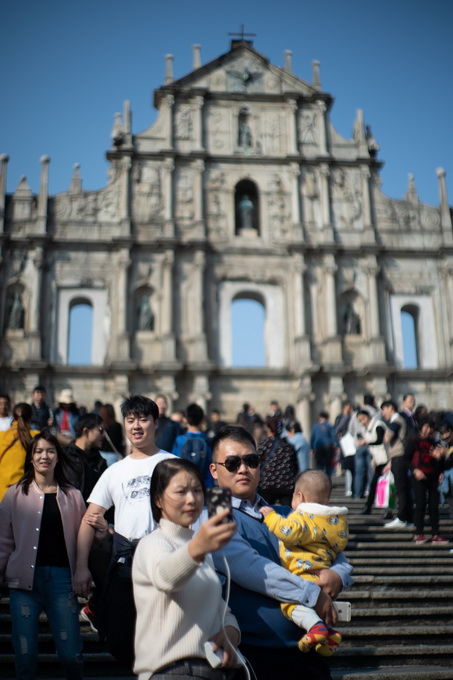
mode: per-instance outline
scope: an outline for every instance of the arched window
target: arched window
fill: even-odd
[[[401,322],[403,353],[403,368],[407,369],[418,368],[419,364],[418,328],[419,324],[419,310],[417,306],[408,305],[401,308]]]
[[[250,180],[242,180],[236,185],[235,192],[235,233],[239,235],[242,231],[255,230],[259,232],[259,211],[258,190],[256,184]]]
[[[232,365],[235,367],[245,367],[249,368],[266,366],[265,329],[265,309],[263,304],[256,299],[241,297],[233,299],[231,313],[232,337]]]
[[[67,363],[70,365],[91,365],[93,362],[92,343],[93,345],[93,308],[91,303],[85,299],[74,299],[70,305],[69,318]]]

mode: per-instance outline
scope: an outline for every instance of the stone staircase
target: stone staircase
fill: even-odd
[[[396,530],[384,529],[383,511],[374,509],[371,516],[360,515],[364,502],[343,497],[343,478],[335,478],[332,503],[350,508],[350,538],[347,555],[354,566],[354,586],[339,598],[352,602],[352,622],[337,624],[345,639],[331,660],[333,680],[453,680],[453,552],[453,543],[442,545],[414,545],[412,529]],[[130,677],[105,650],[87,624],[82,624],[86,678],[108,679]],[[8,591],[4,587],[1,591],[0,612],[0,677],[11,680],[15,677],[10,636],[10,620],[8,610]],[[40,636],[39,678],[61,678],[61,668],[56,660],[53,643],[44,616]],[[453,539],[453,522],[449,517],[447,508],[441,510],[441,534]]]
[[[337,625],[345,640],[330,661],[334,680],[453,680],[453,552],[453,543],[439,545],[428,543],[418,546],[413,542],[414,530],[407,528],[397,530],[384,528],[383,510],[373,509],[372,515],[360,515],[365,502],[344,497],[342,481],[336,478],[332,503],[349,507],[350,540],[346,553],[354,568],[354,586],[338,598],[352,602],[352,622]],[[453,523],[446,507],[441,509],[441,535],[453,539]],[[425,527],[427,536],[431,538],[429,524]]]

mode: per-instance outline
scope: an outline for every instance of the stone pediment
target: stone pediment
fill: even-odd
[[[292,73],[283,68],[271,65],[267,58],[258,52],[251,46],[244,42],[220,57],[196,69],[191,73],[157,90],[155,94],[155,105],[159,108],[161,97],[168,93],[188,93],[196,89],[207,90],[214,93],[281,95],[288,93],[309,96],[319,94],[318,90]]]

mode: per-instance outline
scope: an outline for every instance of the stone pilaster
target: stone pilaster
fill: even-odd
[[[167,121],[166,130],[165,147],[163,148],[169,149],[173,149],[174,147],[173,126],[174,128],[174,107],[175,99],[173,95],[169,94],[165,98],[165,104],[167,109],[166,114],[166,123]]]
[[[198,373],[195,375],[193,389],[191,395],[191,401],[198,404],[203,408],[205,412],[208,410],[208,403],[212,397],[211,391],[210,390],[209,379],[207,375]]]
[[[312,384],[310,376],[304,374],[300,381],[296,397],[296,412],[297,418],[302,425],[302,429],[308,439],[309,437],[312,425],[311,412],[311,405],[314,400],[315,396],[312,390]]]
[[[326,337],[324,345],[323,363],[334,365],[341,363],[341,346],[340,339],[338,335],[337,318],[336,293],[336,282],[335,278],[337,267],[333,254],[324,256],[324,288],[325,292],[324,301],[324,317],[326,333]]]
[[[328,409],[329,413],[330,422],[333,423],[337,415],[341,414],[342,406],[342,402],[346,397],[344,389],[343,378],[340,376],[331,375],[329,378],[328,395],[328,402],[326,405]]]
[[[42,351],[41,344],[40,325],[41,311],[42,276],[43,268],[43,251],[42,247],[37,247],[30,261],[33,268],[30,284],[30,305],[28,319],[28,332],[27,332],[29,348],[29,359],[34,360],[40,360]]]
[[[161,326],[162,338],[162,361],[167,362],[175,361],[176,355],[175,339],[173,325],[173,280],[174,254],[172,250],[166,250],[162,265],[162,301],[161,314],[162,322]]]
[[[193,162],[192,166],[194,169],[194,181],[193,185],[194,189],[194,220],[197,224],[202,221],[204,217],[203,212],[203,173],[205,169],[205,164],[203,160],[198,159]]]
[[[130,157],[123,157],[121,161],[121,180],[120,203],[119,207],[120,213],[120,217],[122,228],[122,236],[129,236],[131,232],[131,173],[132,163]]]
[[[292,220],[293,224],[299,225],[301,222],[300,190],[299,186],[301,170],[299,165],[296,163],[291,163],[289,167],[289,171],[291,179],[291,192]]]
[[[328,154],[327,146],[326,127],[326,112],[327,110],[325,102],[321,100],[317,100],[316,104],[318,108],[318,123],[319,145],[319,156],[327,156]]]
[[[191,338],[190,343],[192,345],[191,360],[195,362],[205,362],[207,359],[207,344],[204,329],[204,321],[203,317],[204,303],[204,287],[203,283],[205,264],[205,254],[202,250],[195,253],[193,260],[193,266],[191,274],[191,285],[190,287],[192,302],[190,321],[190,334]]]
[[[173,237],[175,232],[174,215],[174,176],[175,164],[172,158],[168,158],[164,161],[163,174],[164,209],[164,218],[165,222],[164,231],[164,236]]]
[[[452,225],[450,209],[448,201],[446,182],[446,171],[442,168],[437,168],[437,174],[439,185],[440,209],[442,230],[445,244],[450,245],[453,243]]]
[[[364,235],[367,240],[374,240],[373,235],[370,190],[370,178],[371,174],[368,166],[361,166],[360,171],[362,187],[363,215],[363,224],[365,233]]]
[[[194,98],[195,110],[194,130],[195,144],[195,150],[200,151],[204,151],[204,135],[203,116],[204,98],[201,96],[197,96]]]
[[[118,255],[116,264],[117,268],[114,280],[116,289],[116,314],[118,339],[117,343],[115,361],[126,362],[130,360],[130,336],[128,326],[128,303],[130,298],[129,291],[129,270],[131,263],[129,252],[127,249],[122,249]]]
[[[384,340],[381,334],[379,308],[378,285],[378,276],[380,271],[380,267],[375,257],[371,256],[367,259],[366,267],[366,271],[368,287],[368,312],[370,345],[370,349],[369,364],[377,364],[385,362],[385,347]]]
[[[333,241],[333,230],[331,220],[331,213],[330,196],[329,185],[330,169],[328,164],[324,163],[319,166],[320,188],[320,195],[322,214],[322,227],[324,234],[324,241]]]
[[[311,358],[310,354],[310,341],[307,335],[306,330],[305,297],[305,278],[306,266],[301,256],[295,255],[293,261],[293,296],[292,294],[293,304],[295,359],[296,370],[299,370],[304,367],[309,367]]]
[[[296,101],[290,100],[287,105],[288,115],[288,153],[291,155],[298,153],[297,140],[297,117],[298,107]]]

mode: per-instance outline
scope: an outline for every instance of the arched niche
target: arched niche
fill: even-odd
[[[260,302],[265,309],[264,332],[265,364],[266,368],[283,368],[287,362],[286,348],[287,344],[287,326],[284,312],[285,308],[283,292],[280,286],[268,283],[256,283],[245,281],[224,281],[219,284],[218,292],[219,300],[218,343],[219,351],[219,363],[225,367],[233,367],[232,320],[232,300],[250,299]],[[251,322],[246,320],[246,329],[251,330]]]
[[[67,340],[67,361],[68,365],[92,365],[93,361],[93,305],[88,298],[77,298],[72,299],[69,305],[68,333]]]
[[[260,234],[259,195],[257,184],[249,179],[243,179],[238,182],[235,187],[234,197],[235,209],[235,235],[245,234]]]
[[[231,304],[232,367],[266,367],[266,359],[265,328],[266,311],[263,298],[254,293],[241,293],[234,297]]]
[[[339,317],[339,326],[340,334],[344,336],[361,336],[365,335],[365,321],[364,306],[362,298],[355,289],[351,289],[342,293],[340,297],[338,309]]]
[[[155,332],[156,312],[153,296],[153,289],[149,286],[145,285],[136,289],[134,296],[133,325],[133,330],[136,332]]]

